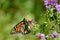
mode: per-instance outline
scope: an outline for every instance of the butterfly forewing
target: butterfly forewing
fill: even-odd
[[[14,25],[14,27],[11,31],[11,34],[17,33],[21,32],[21,25],[23,25],[23,22],[18,23],[15,27]]]

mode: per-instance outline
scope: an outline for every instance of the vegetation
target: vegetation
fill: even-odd
[[[38,33],[44,34],[46,38],[44,39],[49,40],[60,40],[60,36],[56,36],[54,34],[54,38],[51,37],[50,39],[50,34],[52,34],[52,32],[56,32],[60,35],[60,15],[56,9],[55,9],[52,5],[50,9],[46,9],[45,5],[44,4],[44,0],[0,0],[0,40],[41,40],[39,39],[43,40],[41,38],[37,38],[39,37],[35,35]],[[25,35],[18,33],[20,34],[15,34],[11,35],[10,32],[13,27],[18,23],[24,19],[24,18],[29,19],[29,18],[33,18],[34,20],[34,22],[30,25],[29,25],[31,28],[31,32],[29,34]],[[60,1],[58,0],[57,4],[58,3],[60,3]]]

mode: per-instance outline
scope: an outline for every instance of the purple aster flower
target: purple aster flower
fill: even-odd
[[[60,5],[58,4],[55,5],[56,10],[60,13]]]
[[[44,0],[44,5],[55,5],[57,2],[57,0]]]
[[[39,33],[38,33],[36,35],[39,39],[41,34]]]
[[[35,35],[39,38],[41,38],[41,40],[46,40],[45,37],[45,35],[40,33],[38,33]]]
[[[50,34],[50,37],[54,38],[55,37],[60,35],[56,32],[52,32],[52,34]]]
[[[46,8],[49,8],[49,4],[50,5],[56,6],[55,5],[57,2],[57,0],[44,0],[44,6],[45,4]]]
[[[33,23],[34,19],[29,19],[28,21],[30,24]]]

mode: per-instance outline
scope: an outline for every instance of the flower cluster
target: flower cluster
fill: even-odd
[[[53,37],[60,36],[57,32],[52,32],[50,35],[50,37],[55,38]]]
[[[41,40],[45,40],[45,35],[40,33],[38,33],[35,35],[39,38],[41,38]]]
[[[44,4],[46,8],[50,8],[50,6],[48,5],[50,5],[54,6],[56,10],[60,13],[60,4],[57,4],[57,0],[44,0]]]
[[[46,40],[46,38],[45,34],[39,33],[37,33],[36,36],[37,37],[41,39],[42,40]],[[60,34],[56,32],[52,32],[50,35],[49,33],[49,37],[53,38],[59,36],[60,36]]]
[[[45,6],[52,5],[54,6],[57,2],[56,0],[44,0],[45,5],[44,3]]]

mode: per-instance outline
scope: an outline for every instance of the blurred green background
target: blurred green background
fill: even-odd
[[[34,28],[32,27],[33,31],[30,34],[27,34],[27,35],[15,34],[15,35],[12,35],[10,34],[11,29],[24,18],[28,19],[28,18],[34,18],[35,22],[38,23],[39,25],[36,24],[38,26],[43,24],[45,25],[44,23],[47,22],[47,18],[46,18],[46,10],[44,6],[44,3],[43,0],[0,0],[0,40],[39,40],[34,34],[36,34],[36,32],[40,32],[40,30],[38,29],[37,28],[39,28],[39,27],[35,28],[36,30],[34,30]],[[46,24],[49,26],[52,26],[48,24],[51,24],[51,23]],[[47,27],[45,30],[48,29]],[[55,22],[52,22],[52,24]],[[48,32],[46,31],[45,33]],[[44,33],[43,31],[42,33]],[[33,32],[33,31],[35,31]],[[41,28],[40,28],[41,29]],[[35,33],[34,32],[35,32]]]

